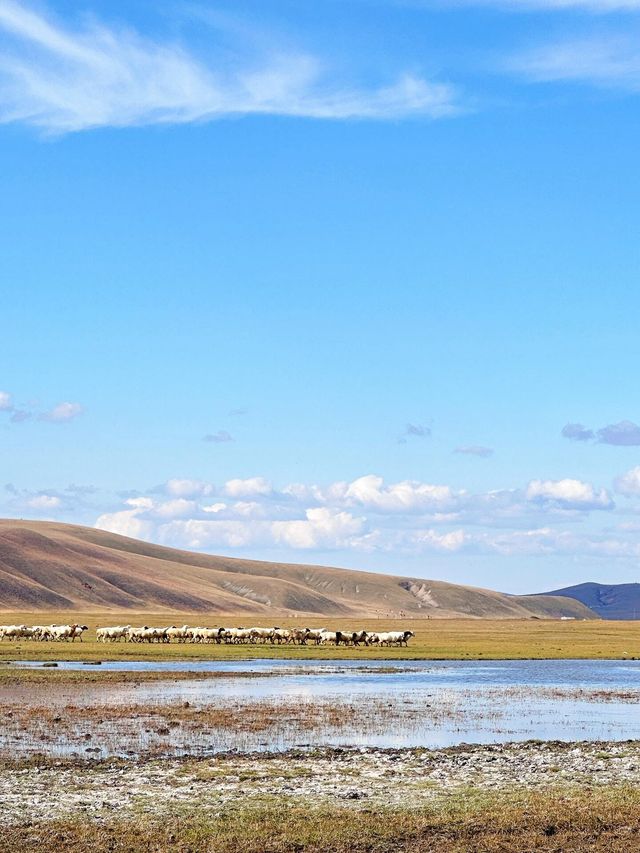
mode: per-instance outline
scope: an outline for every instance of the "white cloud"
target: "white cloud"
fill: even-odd
[[[161,489],[169,495],[179,498],[187,498],[207,496],[213,494],[215,490],[213,484],[198,479],[178,478],[174,478],[167,481]]]
[[[426,548],[427,550],[434,549],[439,551],[452,552],[458,551],[463,548],[466,543],[473,540],[461,529],[445,533],[439,533],[435,530],[429,529],[415,534],[413,538],[414,544],[419,547]]]
[[[13,406],[12,397],[10,393],[4,391],[0,391],[0,411],[13,411]]]
[[[182,498],[175,499],[159,503],[155,508],[155,513],[161,518],[169,518],[171,519],[191,516],[198,511],[198,505],[195,501]]]
[[[640,495],[640,466],[636,466],[614,480],[614,489],[620,494],[627,496],[635,496]]]
[[[552,502],[568,509],[610,509],[613,505],[611,498],[605,489],[596,490],[593,485],[574,479],[564,479],[558,481],[546,480],[534,480],[529,483],[525,493],[527,500],[537,502]]]
[[[126,505],[138,510],[153,509],[154,505],[153,499],[148,497],[136,497],[125,500]]]
[[[145,37],[128,28],[115,28],[93,21],[74,29],[24,3],[2,0],[0,7],[0,29],[4,34],[0,63],[0,121],[22,122],[54,132],[70,132],[91,128],[207,121],[235,115],[266,114],[329,119],[367,118],[380,120],[417,114],[437,118],[456,113],[457,94],[448,84],[432,83],[414,75],[402,74],[396,82],[377,88],[358,87],[332,78],[329,69],[316,57],[291,50],[257,57],[239,49],[234,57],[226,44],[224,49],[212,42],[208,55],[200,57],[181,44]]]
[[[97,528],[124,536],[148,541],[153,540],[156,532],[156,528],[153,522],[140,517],[141,508],[119,511],[112,513],[106,513],[99,516],[94,525]]]
[[[273,490],[272,484],[263,477],[256,477],[244,479],[233,479],[226,482],[224,488],[225,493],[230,497],[235,498],[240,498],[258,496],[265,496],[271,494]]]
[[[307,510],[305,520],[281,521],[272,522],[272,532],[276,543],[283,544],[296,549],[346,548],[354,544],[354,538],[359,536],[363,532],[365,524],[365,519],[357,518],[346,512],[341,512],[322,507]]]
[[[202,511],[206,513],[212,513],[216,514],[221,512],[227,508],[227,504],[223,502],[216,502],[216,503],[209,505],[202,506]]]
[[[178,547],[207,550],[250,549],[267,556],[269,549],[288,550],[303,561],[307,552],[353,551],[411,555],[459,553],[508,556],[578,555],[631,557],[640,552],[640,545],[633,540],[633,530],[619,527],[614,535],[584,527],[591,513],[616,509],[607,491],[577,479],[532,480],[525,489],[505,489],[473,495],[461,490],[413,481],[386,484],[379,475],[366,475],[350,482],[340,481],[324,486],[297,484],[279,490],[263,477],[229,480],[223,490],[232,500],[206,501],[208,484],[200,480],[173,480],[175,493],[167,499],[168,488],[128,498],[121,510],[101,515],[97,527]],[[640,482],[640,472],[633,470],[634,482]],[[561,529],[568,524],[574,529]]]
[[[58,509],[62,506],[62,501],[60,497],[54,495],[44,494],[39,494],[26,501],[26,506],[32,509],[40,511],[46,511]]]
[[[355,480],[346,487],[344,498],[346,505],[358,505],[368,509],[383,512],[414,512],[445,508],[454,502],[456,495],[451,488],[447,486],[422,483],[415,481],[404,481],[385,487],[383,478],[376,475],[367,475]]]
[[[62,423],[71,421],[83,413],[83,408],[79,403],[73,402],[65,401],[58,404],[49,410],[43,413],[39,417],[40,420],[56,423]]]

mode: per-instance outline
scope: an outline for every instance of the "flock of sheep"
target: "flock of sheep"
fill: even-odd
[[[264,627],[241,628],[176,626],[162,627],[154,627],[144,626],[137,629],[128,625],[97,628],[96,637],[99,642],[116,642],[122,640],[130,642],[169,643],[173,641],[181,643],[210,643],[241,644],[250,643],[293,644],[306,645],[309,641],[319,645],[324,644],[366,646],[373,644],[406,646],[414,633],[410,630],[389,632],[345,631],[329,631],[325,629]]]
[[[144,626],[137,628],[127,625],[122,626],[100,627],[96,629],[97,642],[106,642],[169,643],[173,641],[180,643],[254,644],[259,643],[307,645],[308,641],[317,645],[386,646],[406,646],[414,634],[411,630],[385,632],[349,631],[303,628],[256,627],[250,628],[199,627],[183,626],[154,627]],[[82,641],[82,634],[89,629],[85,625],[64,625],[35,626],[19,625],[0,625],[0,640],[32,639],[42,641]]]
[[[10,639],[30,639],[42,641],[66,641],[70,640],[75,641],[76,638],[82,639],[83,632],[88,630],[88,626],[79,624],[68,625],[28,626],[23,624],[21,625],[0,625],[0,640],[7,638]]]

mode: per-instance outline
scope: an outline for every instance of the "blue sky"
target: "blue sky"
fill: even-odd
[[[3,369],[0,390],[1,515],[81,522],[172,545],[223,553],[387,570],[515,591],[535,591],[589,579],[611,582],[637,580],[640,551],[640,436],[637,383],[639,136],[640,4],[634,0],[429,2],[358,0],[167,3],[0,2],[0,193]]]

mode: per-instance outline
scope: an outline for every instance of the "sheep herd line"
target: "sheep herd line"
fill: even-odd
[[[103,643],[117,642],[150,643],[254,644],[259,643],[305,645],[309,643],[320,645],[371,646],[407,646],[409,639],[415,636],[411,630],[382,632],[350,631],[303,628],[266,628],[260,627],[242,628],[174,626],[158,627],[121,625],[108,627],[97,627],[96,640]],[[85,625],[64,625],[34,626],[20,625],[0,625],[0,640],[30,639],[40,641],[82,641],[82,636],[89,628]]]

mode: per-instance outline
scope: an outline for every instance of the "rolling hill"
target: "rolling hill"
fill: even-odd
[[[620,620],[631,620],[640,618],[640,583],[632,583],[608,585],[592,582],[588,582],[547,593],[545,595],[568,597],[580,602],[588,607],[603,619]]]
[[[0,609],[7,610],[152,611],[334,616],[357,614],[371,616],[516,618],[572,616],[578,618],[595,618],[594,613],[576,599],[553,596],[513,596],[497,592],[435,581],[321,566],[277,563],[208,555],[163,547],[92,528],[53,522],[0,520]]]

